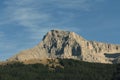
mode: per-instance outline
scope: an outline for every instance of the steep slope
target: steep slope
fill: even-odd
[[[56,30],[52,30],[46,34],[43,39],[38,45],[31,49],[23,51],[9,59],[7,60],[10,61],[22,61],[37,60],[49,59],[64,58],[69,58],[74,59],[81,60],[89,62],[107,63],[116,63],[116,58],[120,57],[119,56],[120,50],[120,45],[109,44],[103,43],[92,41],[88,41],[73,32],[65,31]]]

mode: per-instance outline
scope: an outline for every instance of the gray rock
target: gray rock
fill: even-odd
[[[89,62],[106,63],[113,63],[114,61],[119,55],[115,57],[109,57],[108,55],[114,54],[116,53],[120,53],[120,45],[109,44],[105,43],[98,42],[85,40],[85,39],[78,35],[73,32],[65,31],[56,30],[52,30],[46,34],[41,42],[36,46],[31,49],[23,51],[18,54],[14,56],[7,60],[10,61],[21,61],[23,62],[28,60],[45,59],[49,59],[64,58],[68,58],[86,61]],[[107,53],[107,57],[106,55]]]

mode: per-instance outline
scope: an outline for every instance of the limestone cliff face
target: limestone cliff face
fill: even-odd
[[[66,31],[52,30],[46,34],[43,39],[38,45],[31,49],[23,51],[9,59],[7,60],[10,61],[24,61],[22,62],[29,60],[47,59],[56,58],[69,58],[81,60],[89,62],[107,63],[112,63],[118,61],[118,59],[120,51],[120,45],[116,45],[103,43],[91,41],[88,41],[73,32]]]

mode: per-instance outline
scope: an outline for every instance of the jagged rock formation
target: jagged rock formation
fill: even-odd
[[[120,49],[120,45],[109,44],[98,42],[85,40],[85,39],[78,35],[73,32],[66,31],[52,30],[46,34],[43,39],[41,43],[38,44],[38,45],[31,49],[23,51],[9,59],[7,60],[10,61],[21,61],[36,60],[48,59],[65,58],[69,58],[81,60],[90,62],[107,63],[117,63],[115,62],[119,60],[117,58],[119,57]]]

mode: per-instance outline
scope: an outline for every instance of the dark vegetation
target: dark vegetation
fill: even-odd
[[[95,63],[81,62],[81,61],[65,59],[66,60],[60,60],[60,63],[63,67],[64,65],[64,68],[58,67],[57,67],[53,70],[49,70],[49,68],[48,67],[41,64],[37,64],[25,65],[21,63],[19,63],[9,64],[4,66],[0,66],[0,80],[120,80],[120,65],[118,64],[110,65],[112,64],[103,64]]]

